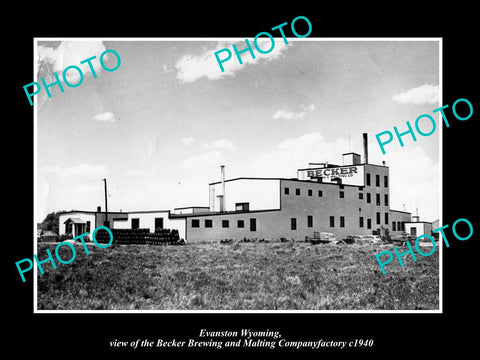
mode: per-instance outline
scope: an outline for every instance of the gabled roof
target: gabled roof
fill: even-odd
[[[63,223],[65,224],[70,221],[76,224],[83,224],[87,223],[83,220],[79,218],[69,218]]]

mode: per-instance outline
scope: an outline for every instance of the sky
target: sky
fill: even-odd
[[[417,208],[422,221],[433,221],[439,218],[441,165],[439,148],[441,120],[431,112],[440,106],[439,42],[434,39],[423,41],[350,40],[302,39],[288,38],[287,45],[280,36],[273,44],[268,40],[258,42],[263,51],[274,45],[269,54],[243,52],[241,65],[235,55],[223,64],[225,71],[221,72],[213,52],[236,45],[239,50],[246,47],[244,39],[159,39],[144,41],[125,39],[38,39],[36,64],[38,83],[42,77],[51,84],[53,71],[61,76],[66,67],[73,65],[82,68],[83,80],[76,88],[63,85],[64,91],[53,85],[50,99],[43,88],[34,98],[36,114],[36,209],[38,223],[50,212],[73,209],[91,211],[104,204],[104,178],[108,179],[108,211],[165,210],[188,206],[208,206],[208,183],[220,180],[220,165],[225,164],[226,178],[245,177],[296,177],[297,169],[307,167],[309,162],[327,162],[342,165],[342,153],[355,152],[363,155],[362,133],[369,133],[369,163],[389,165],[391,208],[415,213]],[[398,127],[399,131],[407,131],[406,120],[414,126],[416,117],[429,113],[437,122],[437,130],[429,137],[418,136],[415,142],[408,135],[403,137],[404,148],[396,140],[385,146],[386,154],[382,154],[374,135]],[[99,61],[104,50],[115,50],[121,58],[120,66],[114,72],[103,69]],[[114,69],[119,61],[110,51],[102,58],[107,69]],[[78,73],[71,69],[66,74],[67,81],[74,84],[80,81]],[[418,124],[425,133],[433,127],[424,119]],[[94,77],[88,63],[79,63],[93,56]]]

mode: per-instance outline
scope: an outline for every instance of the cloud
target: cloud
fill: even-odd
[[[108,122],[115,122],[116,120],[116,116],[111,112],[104,112],[106,113],[101,113],[94,116],[93,119],[94,120]]]
[[[189,145],[195,142],[195,138],[191,137],[186,137],[181,139],[181,143],[185,145]]]
[[[192,156],[185,159],[182,163],[182,167],[186,169],[199,169],[212,168],[220,166],[223,159],[222,154],[218,151],[213,151],[206,153]]]
[[[308,112],[312,112],[316,110],[315,106],[316,105],[312,104],[307,106],[303,106],[301,111],[294,112],[292,111],[281,110],[277,110],[272,117],[272,118],[276,120],[281,119],[291,120],[294,119],[300,119],[304,118],[307,113]]]
[[[257,64],[263,61],[270,61],[282,57],[287,48],[283,40],[274,42],[274,48],[269,54],[261,54],[254,48],[253,39],[248,41],[254,50],[255,58],[253,59],[248,51],[240,55],[244,64],[240,64],[232,47],[233,42],[220,42],[217,46],[208,49],[204,49],[202,53],[198,55],[184,55],[176,61],[175,66],[177,73],[177,79],[183,82],[193,82],[203,77],[212,80],[220,79],[226,76],[234,76],[237,71],[244,69],[251,64]],[[222,72],[216,59],[214,53],[225,48],[231,52],[231,58],[227,61],[222,63],[225,72]],[[271,41],[268,39],[259,39],[258,46],[265,51],[270,47]],[[234,43],[239,51],[246,49],[246,43],[244,41]],[[228,51],[223,51],[217,55],[222,59],[228,57]],[[268,45],[264,45],[267,41]]]
[[[289,120],[294,119],[300,119],[304,117],[306,113],[305,111],[297,112],[292,112],[284,110],[279,110],[275,112],[272,118],[276,120],[279,119],[285,119]]]
[[[414,88],[402,93],[394,95],[391,99],[399,103],[406,104],[406,103],[413,104],[434,104],[439,102],[439,85],[432,85],[424,84],[424,85]]]
[[[204,148],[209,149],[220,149],[231,150],[231,151],[235,150],[235,145],[232,141],[225,139],[218,139],[220,140],[216,140],[210,143],[204,144]]]
[[[59,46],[55,48],[47,46],[41,45],[37,47],[39,58],[39,78],[51,75],[47,72],[57,72],[61,80],[62,78],[61,74],[66,67],[74,65],[80,68],[84,76],[92,76],[92,72],[88,63],[80,64],[80,62],[89,58],[96,56],[91,62],[94,71],[98,75],[102,68],[101,67],[99,57],[106,49],[102,41],[62,41]],[[79,71],[69,70],[66,74],[67,81],[73,84],[77,83],[80,79]],[[108,53],[103,59],[108,59]]]

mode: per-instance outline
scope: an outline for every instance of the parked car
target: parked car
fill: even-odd
[[[382,244],[383,242],[381,238],[377,235],[364,235],[364,239],[368,241],[373,244]]]
[[[360,244],[365,244],[366,242],[366,240],[365,240],[363,235],[353,235],[352,237],[353,243]]]
[[[343,242],[347,244],[353,244],[355,241],[354,236],[350,235],[343,239]]]
[[[333,243],[333,244],[337,243],[337,241],[334,235],[334,234],[331,233],[314,231],[314,235],[313,238],[311,238],[307,236],[305,239],[306,242],[310,242],[311,244],[328,243]]]

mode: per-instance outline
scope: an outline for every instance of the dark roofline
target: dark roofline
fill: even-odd
[[[224,181],[227,182],[241,180],[271,180],[288,181],[292,181],[304,183],[322,184],[339,186],[341,185],[345,186],[358,187],[366,187],[364,186],[348,184],[341,184],[324,182],[320,182],[309,180],[301,180],[297,178],[283,178],[279,177],[275,178],[271,178],[251,177],[237,177],[239,178],[234,178],[226,180]],[[208,184],[211,185],[219,184],[222,182],[220,181],[216,182],[215,182]]]
[[[144,213],[148,213],[165,212],[170,213],[170,210],[142,210],[138,211],[132,211],[122,212],[122,214],[126,213],[127,214],[133,214]]]
[[[120,212],[116,211],[108,211],[108,215],[112,214],[125,215],[139,213],[145,213],[166,212],[170,212],[170,210],[142,210],[140,211],[124,211]],[[105,214],[105,211],[89,211],[77,210],[74,210],[70,211],[62,212],[61,215],[66,214],[76,213],[95,214]]]
[[[225,180],[225,182],[227,182],[239,180],[281,180],[285,178],[278,178],[272,177],[274,178],[262,177],[236,177],[238,178],[234,178]],[[208,184],[210,185],[219,184],[223,182],[221,181],[218,181],[214,182]]]
[[[209,208],[209,206],[189,206],[185,207],[177,207],[173,209],[175,210],[189,209],[192,208]]]
[[[401,213],[410,214],[411,216],[411,212],[402,211],[398,210],[390,209],[390,211],[398,212]]]
[[[104,211],[90,211],[76,210],[73,210],[69,211],[61,212],[60,215],[67,214],[76,213],[95,214],[103,214],[106,212]],[[109,211],[108,210],[108,214],[127,214],[127,212]]]

